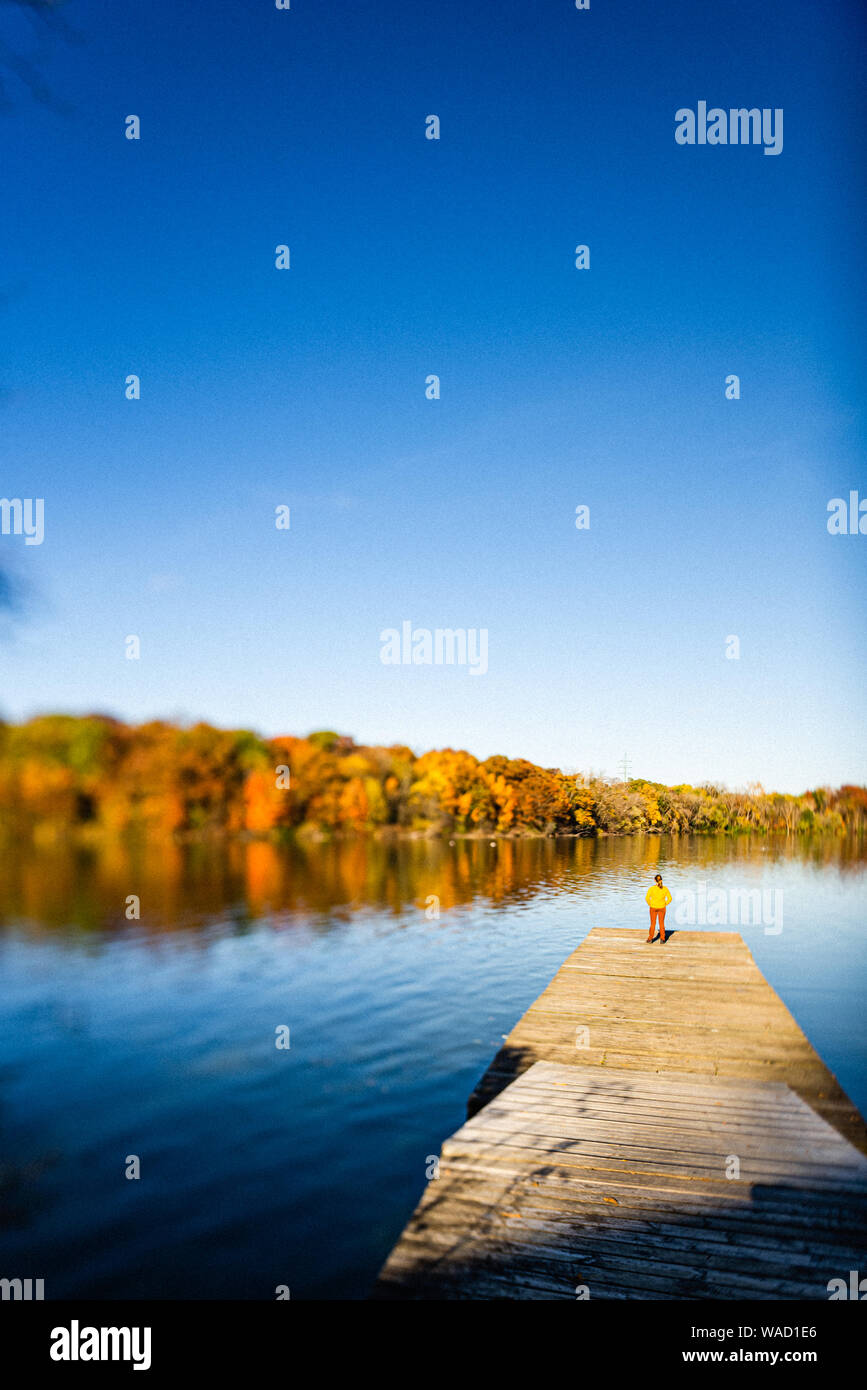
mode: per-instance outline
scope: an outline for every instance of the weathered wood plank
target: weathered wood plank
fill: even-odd
[[[827,1281],[867,1265],[867,1136],[863,1120],[758,969],[738,933],[674,932],[665,946],[644,947],[644,932],[607,928],[592,931],[509,1035],[470,1099],[467,1122],[442,1146],[439,1177],[430,1182],[375,1288],[374,1298],[574,1299],[577,1286],[587,1286],[593,1299],[827,1298]],[[578,1028],[588,1028],[590,1046],[574,1046]]]
[[[578,1066],[632,1068],[652,1072],[675,1072],[784,1082],[858,1148],[867,1155],[867,1128],[854,1105],[816,1053],[791,1014],[761,974],[739,933],[672,931],[665,944],[645,945],[645,931],[622,928],[594,928],[516,1025],[470,1097],[467,1114],[472,1115],[535,1061],[547,1059]],[[576,1029],[589,1027],[589,1048],[575,1047]],[[600,1003],[607,1003],[627,1015],[606,1017],[603,1030]],[[649,1012],[629,1016],[627,1010],[643,1004]],[[647,1024],[631,1021],[647,1017]]]

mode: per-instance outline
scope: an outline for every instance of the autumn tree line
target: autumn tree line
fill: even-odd
[[[407,746],[367,747],[328,730],[297,737],[264,738],[248,730],[224,730],[202,723],[183,728],[162,720],[131,726],[106,716],[49,715],[17,725],[0,723],[0,834],[46,840],[63,834],[113,832],[179,836],[218,832],[259,836],[361,832],[551,835],[556,834],[710,833],[714,832],[863,833],[867,825],[867,790],[863,787],[818,788],[796,796],[767,792],[757,784],[741,792],[706,784],[669,786],[639,778],[618,781],[539,767],[526,760],[496,756],[481,760],[462,750],[442,749],[417,756]]]

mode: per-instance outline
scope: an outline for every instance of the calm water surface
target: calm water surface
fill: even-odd
[[[278,849],[265,844],[30,852],[0,859],[0,1276],[46,1278],[46,1296],[274,1299],[277,1284],[289,1285],[292,1298],[363,1298],[424,1186],[426,1159],[463,1120],[467,1097],[506,1033],[592,926],[645,926],[644,892],[658,869],[671,889],[782,889],[783,931],[736,923],[763,971],[861,1111],[867,1111],[865,849],[846,842],[644,837],[618,840],[310,845]],[[141,899],[141,919],[126,921],[123,906],[131,893]],[[141,1160],[141,1179],[125,1179],[126,1158]],[[290,1050],[274,1047],[278,1027],[290,1028]],[[429,894],[440,899],[439,919],[425,915]]]

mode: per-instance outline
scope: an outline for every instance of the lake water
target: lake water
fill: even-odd
[[[838,840],[643,838],[589,840],[347,843],[276,848],[266,844],[31,852],[0,859],[0,1276],[44,1278],[46,1297],[274,1299],[276,1286],[288,1285],[292,1298],[363,1298],[423,1189],[427,1159],[464,1119],[466,1099],[510,1028],[592,926],[646,926],[645,890],[659,870],[673,893],[762,889],[782,910],[781,930],[736,922],[762,970],[862,1113],[867,1111],[865,847]],[[140,897],[141,920],[126,920],[125,902]],[[129,1155],[140,1157],[140,1179],[124,1176]],[[279,1028],[289,1028],[289,1049],[275,1047]]]

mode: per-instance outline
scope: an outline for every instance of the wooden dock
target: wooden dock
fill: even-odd
[[[430,1181],[372,1294],[377,1299],[746,1299],[828,1299],[828,1281],[867,1271],[867,1130],[858,1112],[759,971],[739,933],[673,932],[665,944],[644,945],[644,930],[594,929],[515,1027],[470,1098],[468,1121],[442,1147],[439,1177]]]

